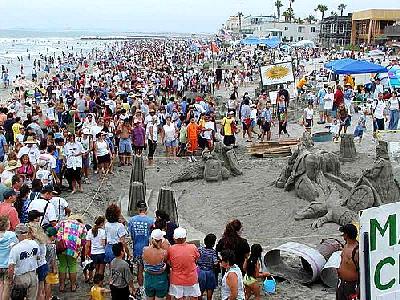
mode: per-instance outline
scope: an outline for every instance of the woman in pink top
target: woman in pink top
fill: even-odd
[[[171,267],[169,294],[177,299],[187,297],[193,300],[201,295],[198,281],[196,261],[197,261],[200,255],[195,245],[186,243],[186,229],[179,227],[174,230],[174,236],[175,244],[168,249],[167,258],[168,262]]]

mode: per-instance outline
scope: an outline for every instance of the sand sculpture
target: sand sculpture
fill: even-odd
[[[226,146],[221,142],[216,142],[213,151],[205,151],[203,152],[201,161],[193,163],[181,170],[170,182],[175,183],[189,181],[193,180],[204,179],[209,182],[225,180],[232,176],[242,175],[242,171],[234,150],[232,146]]]
[[[138,213],[137,208],[137,204],[140,202],[146,202],[146,194],[145,171],[145,165],[143,157],[135,155],[133,159],[132,171],[131,172],[129,195],[128,209],[128,213],[130,216],[134,215]],[[167,187],[162,187],[159,192],[157,204],[157,210],[162,210],[166,212],[170,217],[170,219],[174,221],[178,224],[178,216],[177,207],[175,199],[173,190]]]
[[[295,220],[310,218],[318,219],[313,223],[313,227],[319,227],[328,222],[333,222],[343,225],[358,219],[358,212],[367,208],[397,201],[400,195],[399,183],[394,178],[391,162],[389,160],[387,143],[380,141],[376,150],[377,156],[371,168],[364,170],[361,176],[354,183],[345,180],[347,176],[340,171],[340,158],[336,154],[322,150],[315,149],[309,133],[305,131],[300,144],[289,159],[288,164],[281,173],[275,184],[278,188],[283,188],[287,191],[294,190],[298,197],[311,202],[308,206],[296,212]],[[351,146],[351,138],[345,142]]]

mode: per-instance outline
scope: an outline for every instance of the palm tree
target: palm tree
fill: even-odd
[[[292,21],[295,17],[293,9],[290,6],[283,14],[283,15],[285,18],[285,22],[292,22]]]
[[[282,0],[276,0],[276,2],[274,4],[275,8],[276,6],[278,20],[278,22],[281,16],[281,9],[283,6],[282,2],[280,1]]]
[[[316,17],[314,15],[310,15],[304,19],[306,20],[306,21],[311,24],[312,23],[317,21]]]
[[[328,7],[326,5],[320,4],[319,4],[315,10],[316,11],[317,11],[321,12],[322,18],[323,19],[325,15],[325,12],[328,11]]]
[[[242,12],[238,12],[238,15],[237,13],[239,20],[239,32],[243,31],[242,30],[242,19],[243,13]]]
[[[338,9],[340,12],[340,16],[343,16],[343,13],[347,6],[348,5],[346,5],[342,3],[343,4],[339,4]]]

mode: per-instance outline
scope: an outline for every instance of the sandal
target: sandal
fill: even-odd
[[[76,292],[78,287],[78,286],[76,283],[74,287],[71,285],[71,292]]]
[[[65,285],[63,286],[59,286],[59,291],[60,293],[64,293],[65,291]]]

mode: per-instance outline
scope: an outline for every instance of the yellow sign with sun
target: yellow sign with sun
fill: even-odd
[[[260,68],[260,72],[262,81],[262,84],[265,86],[277,84],[284,83],[294,82],[294,79],[291,62],[283,62],[285,63],[280,63],[272,65],[263,66]]]
[[[277,65],[272,67],[265,72],[265,76],[269,79],[275,80],[280,79],[285,77],[289,74],[290,70],[285,66],[279,65]]]

